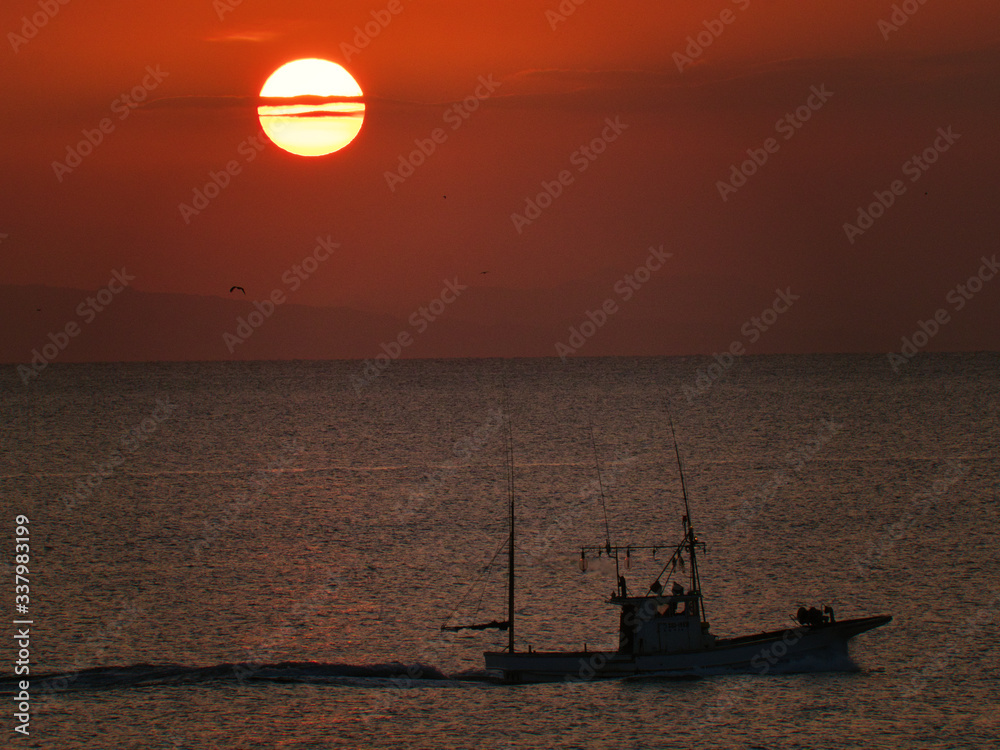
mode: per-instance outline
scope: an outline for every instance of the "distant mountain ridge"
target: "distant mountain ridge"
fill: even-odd
[[[758,334],[752,321],[778,296],[732,282],[727,288],[710,287],[708,280],[688,279],[682,284],[675,279],[623,299],[608,282],[574,282],[553,290],[517,290],[472,285],[425,325],[417,311],[407,318],[340,307],[315,307],[287,302],[277,305],[249,296],[222,297],[136,291],[128,286],[102,306],[92,291],[41,286],[0,286],[0,314],[4,323],[0,343],[0,362],[9,363],[51,362],[375,359],[378,355],[411,358],[559,356],[601,356],[714,355],[742,342],[745,354],[898,351],[901,337],[915,331],[921,318],[896,313],[895,320],[882,319],[878,310],[857,310],[839,301],[804,293],[785,312],[765,318],[773,323]],[[998,348],[1000,333],[975,324],[1000,306],[996,300],[983,295],[975,315],[959,316],[926,348],[931,351],[993,350]],[[930,305],[923,318],[934,313]]]

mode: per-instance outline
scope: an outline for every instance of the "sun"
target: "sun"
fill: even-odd
[[[321,156],[338,151],[353,141],[360,131],[364,118],[365,107],[362,89],[347,70],[333,62],[316,58],[303,58],[286,63],[271,74],[260,91],[261,102],[258,108],[258,114],[261,125],[268,138],[283,150],[302,156]]]

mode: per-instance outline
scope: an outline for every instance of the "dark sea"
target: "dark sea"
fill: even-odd
[[[0,371],[0,492],[4,630],[0,654],[3,746],[23,748],[465,748],[485,750],[532,748],[998,748],[1000,579],[998,467],[1000,355],[919,355],[895,373],[884,356],[746,356],[724,369],[709,358],[396,361],[374,380],[363,380],[358,362],[211,363],[51,365],[25,386],[12,365]],[[507,635],[493,631],[442,632],[441,625],[504,618],[508,486],[503,423],[509,418],[517,521],[517,648],[609,650],[617,646],[617,609],[605,602],[616,581],[605,558],[578,569],[581,545],[678,543],[684,506],[670,425],[673,419],[694,524],[707,549],[700,562],[706,613],[716,636],[732,636],[785,627],[799,606],[831,605],[840,619],[890,613],[893,623],[855,638],[850,669],[789,673],[777,668],[683,679],[582,681],[520,686],[502,684],[483,669],[482,651],[503,648]],[[29,627],[30,736],[18,733],[17,630]],[[18,515],[29,532],[27,612],[17,614],[15,540]],[[665,557],[635,552],[627,576],[639,586],[657,576]]]

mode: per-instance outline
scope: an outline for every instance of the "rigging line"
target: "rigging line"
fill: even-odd
[[[503,540],[498,546],[492,557],[476,579],[467,587],[465,592],[462,597],[445,618],[443,622],[447,622],[457,612],[468,597],[470,591],[472,591],[483,578],[485,576],[489,574],[496,559],[506,547],[506,540]],[[485,586],[483,592],[485,595]],[[483,597],[481,595],[480,603]]]
[[[685,544],[685,542],[681,542],[676,548],[670,558],[665,564],[654,581],[659,581],[668,568],[671,568],[671,576],[677,567],[676,562],[679,558]],[[647,597],[652,591],[652,587],[647,589]],[[668,575],[668,582],[670,579]]]
[[[482,610],[482,602],[486,593],[492,572],[492,564],[486,568],[486,578],[482,587],[481,590],[480,596],[476,604],[476,608],[473,616]]]
[[[588,421],[591,441],[595,459],[598,479],[606,532],[606,549],[608,554],[611,554],[610,532],[609,523],[600,464],[594,434],[592,421],[588,416]],[[616,563],[617,561],[617,550],[616,552]]]

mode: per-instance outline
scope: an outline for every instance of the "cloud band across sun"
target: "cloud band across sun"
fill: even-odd
[[[280,148],[297,155],[316,157],[339,151],[353,141],[360,131],[364,119],[365,107],[362,90],[354,78],[341,65],[317,58],[305,58],[290,62],[280,67],[268,78],[261,90],[258,114],[263,131]]]

